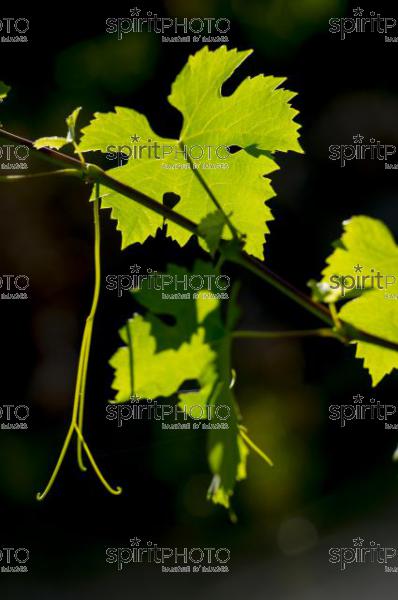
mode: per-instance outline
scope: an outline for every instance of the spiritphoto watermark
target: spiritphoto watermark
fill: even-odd
[[[396,146],[391,144],[384,144],[374,138],[370,138],[368,143],[364,142],[365,138],[360,133],[353,136],[353,143],[349,144],[329,145],[329,159],[333,161],[338,161],[341,168],[346,166],[347,161],[360,160],[373,160],[384,161],[384,169],[393,169],[398,168],[398,163],[393,163],[389,162],[390,158],[396,154]]]
[[[366,543],[365,539],[361,537],[353,538],[352,546],[344,547],[333,547],[329,549],[329,562],[339,567],[340,571],[345,571],[355,565],[364,565],[368,566],[372,564],[384,566],[385,573],[398,573],[398,565],[388,565],[392,561],[397,562],[397,548],[383,546],[373,540]]]
[[[229,168],[228,160],[231,155],[229,147],[224,145],[194,144],[190,145],[184,144],[165,144],[149,138],[144,142],[140,142],[141,136],[135,134],[131,136],[131,144],[108,145],[106,149],[106,159],[112,161],[117,161],[117,166],[122,166],[131,160],[140,160],[145,159],[162,161],[161,168],[168,169],[225,169]]]
[[[156,421],[161,422],[163,430],[191,430],[228,429],[229,425],[228,421],[231,415],[231,411],[230,406],[222,404],[214,405],[192,404],[169,404],[155,400],[151,400],[135,396],[131,396],[130,400],[122,403],[112,402],[106,406],[106,419],[113,422],[120,428],[126,421]]]
[[[28,549],[24,547],[0,547],[0,574],[11,573],[24,573],[28,572],[28,562],[30,557],[30,553]]]
[[[384,35],[384,42],[398,42],[398,37],[390,35],[396,27],[397,21],[395,18],[390,16],[386,17],[372,10],[368,14],[360,7],[355,7],[352,12],[352,16],[346,17],[333,17],[329,19],[329,32],[333,34],[338,34],[341,40],[343,40],[355,33],[368,33]]]
[[[0,430],[24,430],[28,429],[28,425],[27,421],[29,417],[29,407],[26,405],[13,405],[5,404],[0,406]]]
[[[368,269],[369,274],[363,274],[362,271],[365,267],[359,264],[353,266],[354,274],[348,274],[344,275],[334,274],[330,276],[328,282],[323,282],[325,290],[339,290],[339,295],[344,298],[347,294],[360,293],[368,289],[387,291],[389,287],[395,286],[397,282],[397,276],[392,274],[384,274],[373,268]]]
[[[30,25],[29,19],[22,17],[0,17],[0,43],[24,43],[28,42],[28,38],[27,33],[29,31]]]
[[[397,412],[396,406],[392,404],[384,404],[372,397],[367,403],[365,397],[358,393],[352,397],[353,402],[348,404],[334,405],[329,405],[329,419],[333,421],[338,421],[342,428],[346,426],[347,422],[358,421],[378,421],[384,422],[385,429],[398,429],[398,425],[386,422]]]
[[[28,295],[26,291],[29,286],[29,276],[22,274],[2,274],[0,277],[0,300],[23,300],[28,299]]]
[[[161,569],[161,573],[229,573],[230,550],[228,548],[198,547],[184,547],[180,548],[159,546],[151,541],[147,541],[146,544],[141,546],[141,538],[135,537],[130,540],[130,545],[125,547],[107,547],[105,552],[106,556],[106,563],[114,565],[117,571],[121,572],[127,565],[146,564],[158,565]]]
[[[106,19],[106,33],[115,35],[119,41],[125,36],[130,34],[145,33],[152,33],[161,35],[162,42],[226,43],[230,40],[226,34],[230,31],[230,20],[223,17],[195,17],[191,18],[183,17],[163,17],[151,11],[144,11],[137,6],[129,10],[129,16],[119,17],[110,17]]]
[[[30,150],[28,146],[24,145],[6,144],[0,144],[0,166],[1,170],[26,170],[28,167],[27,159],[28,159]]]
[[[142,289],[162,292],[161,298],[165,300],[181,300],[200,299],[228,299],[228,295],[227,291],[230,286],[230,279],[227,275],[219,274],[206,274],[202,273],[186,274],[171,274],[159,273],[148,268],[146,274],[140,273],[141,269],[140,265],[135,264],[130,267],[130,274],[108,274],[106,277],[106,283],[105,288],[110,291],[116,291],[118,297],[122,297],[124,292],[138,290]]]

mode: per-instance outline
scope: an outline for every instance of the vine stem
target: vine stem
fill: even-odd
[[[29,174],[31,173],[16,175],[10,175],[0,176],[0,182],[9,182],[21,180],[32,179],[47,177],[63,175],[68,175],[77,177],[83,179],[81,170],[75,169],[61,169],[59,170]]]
[[[94,226],[94,252],[95,280],[93,296],[90,312],[86,320],[81,343],[75,389],[71,422],[55,467],[44,491],[35,497],[40,501],[44,499],[52,488],[61,467],[74,432],[77,434],[77,459],[79,467],[82,471],[86,471],[83,459],[83,448],[97,476],[106,489],[112,494],[117,495],[123,491],[119,486],[113,489],[106,480],[98,467],[86,442],[82,432],[87,374],[94,319],[98,305],[101,273],[100,268],[100,226],[99,203],[99,186],[97,182],[95,198],[93,204]]]
[[[32,141],[0,128],[0,136],[27,146],[31,149],[37,151],[40,155],[57,164],[70,165],[81,172],[83,179],[88,182],[95,182],[101,184],[110,189],[121,194],[160,215],[199,237],[203,237],[198,230],[198,226],[191,220],[132,187],[115,179],[98,166],[82,162],[71,156],[50,148],[35,148]],[[334,323],[332,315],[327,307],[314,301],[291,284],[275,273],[257,259],[248,255],[242,250],[231,254],[228,248],[228,242],[221,242],[220,247],[221,252],[225,251],[225,255],[228,260],[244,267],[277,289],[292,300],[332,327]],[[350,327],[352,334],[345,332],[346,341],[363,341],[396,351],[398,351],[398,344],[353,327],[341,320],[341,327]]]
[[[94,258],[95,280],[93,297],[90,312],[87,318],[85,327],[86,331],[86,336],[83,351],[84,356],[83,360],[79,407],[78,422],[79,428],[82,433],[83,429],[83,422],[85,399],[85,394],[88,366],[91,344],[94,320],[98,305],[100,290],[101,275],[100,256],[100,225],[99,194],[99,187],[96,183],[96,197],[93,203],[94,231]],[[77,442],[77,457],[79,466],[82,471],[86,471],[82,457],[82,439],[78,435]]]

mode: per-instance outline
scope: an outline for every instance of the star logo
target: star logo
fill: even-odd
[[[357,144],[357,143],[362,144],[362,142],[364,138],[365,137],[360,134],[356,134],[358,135],[354,135],[353,138],[354,143]]]
[[[139,273],[141,267],[139,265],[135,264],[131,266],[130,267],[130,272],[134,274],[135,273]]]
[[[356,273],[361,272],[363,268],[364,267],[358,264],[354,266],[354,269]]]
[[[362,403],[362,401],[364,397],[359,394],[355,395],[357,396],[353,396],[354,403]]]
[[[130,540],[130,544],[133,546],[138,547],[140,545],[140,541],[141,541],[139,538],[135,537],[131,539]]]
[[[364,541],[364,539],[360,537],[358,537],[353,539],[353,543],[355,547],[361,547]]]
[[[141,11],[142,10],[136,7],[135,7],[132,9],[130,9],[130,13],[132,17],[138,17]]]
[[[131,137],[131,141],[134,143],[135,143],[139,142],[140,138],[141,137],[136,134],[132,135],[134,136],[129,136]]]
[[[353,15],[356,17],[361,17],[364,11],[362,8],[358,7],[353,9]]]

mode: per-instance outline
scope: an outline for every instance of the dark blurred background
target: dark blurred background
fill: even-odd
[[[349,546],[353,536],[372,537],[384,546],[398,546],[397,471],[391,460],[398,437],[377,421],[351,422],[344,429],[327,418],[330,404],[350,404],[357,393],[389,405],[396,403],[397,373],[387,377],[375,390],[353,350],[330,340],[286,341],[235,341],[233,362],[238,374],[235,392],[251,436],[275,459],[272,471],[252,453],[248,466],[248,479],[237,486],[233,504],[239,521],[232,525],[225,510],[205,502],[209,479],[204,436],[197,432],[162,432],[157,424],[129,422],[119,429],[104,417],[113,374],[107,360],[119,345],[118,330],[137,307],[126,293],[123,299],[103,289],[95,326],[88,381],[85,430],[90,447],[109,480],[125,488],[122,497],[109,497],[90,470],[84,476],[78,471],[72,447],[54,487],[43,504],[35,501],[35,494],[44,488],[69,424],[80,337],[91,300],[93,282],[92,219],[88,188],[76,181],[45,179],[27,183],[0,184],[0,274],[25,274],[30,277],[29,300],[1,301],[2,377],[0,404],[28,404],[31,412],[27,431],[0,431],[0,482],[1,504],[0,546],[26,546],[31,552],[28,575],[0,574],[0,584],[9,598],[92,598],[145,596],[215,598],[219,595],[282,598],[373,598],[372,584],[382,592],[394,589],[394,575],[383,574],[382,568],[357,566],[343,576],[328,563],[328,546]],[[318,278],[333,241],[340,236],[342,220],[359,213],[381,218],[398,236],[397,174],[378,161],[352,161],[343,168],[328,158],[330,144],[349,144],[356,133],[398,146],[398,84],[396,74],[397,45],[376,33],[355,33],[343,40],[328,32],[330,18],[351,14],[357,4],[338,0],[219,0],[172,0],[138,5],[163,17],[223,16],[232,20],[228,46],[256,50],[240,69],[240,78],[260,72],[287,77],[287,87],[299,93],[292,103],[299,110],[304,154],[278,155],[280,171],[271,176],[277,195],[270,203],[275,217],[265,248],[266,264],[304,291],[309,278]],[[13,87],[6,103],[1,106],[1,121],[6,129],[32,139],[44,135],[64,135],[64,118],[77,106],[83,106],[79,125],[86,125],[94,111],[110,111],[116,105],[132,107],[146,114],[158,135],[176,136],[181,117],[166,101],[174,77],[198,46],[192,43],[162,43],[159,34],[130,34],[120,41],[105,32],[105,18],[129,16],[130,4],[116,1],[105,6],[73,2],[53,6],[2,5],[3,16],[27,16],[30,20],[29,43],[0,43],[0,78]],[[231,548],[231,575],[170,576],[136,564],[119,573],[104,561],[106,546],[127,546],[133,536],[168,546],[221,546]],[[246,273],[226,265],[226,273],[243,282],[239,299],[242,312],[240,327],[247,329],[301,329],[320,326],[316,319]],[[163,236],[120,252],[120,235],[103,210],[102,274],[128,273],[131,263],[162,271],[169,262],[190,266],[200,251],[193,240],[183,250]],[[360,3],[362,8],[398,19],[398,12],[391,2]],[[49,167],[31,154],[28,166],[32,173]]]

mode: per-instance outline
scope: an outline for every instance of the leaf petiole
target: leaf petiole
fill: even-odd
[[[273,467],[274,465],[273,461],[255,444],[247,434],[247,429],[240,425],[238,426],[239,434],[242,438],[252,450],[258,454],[269,466]]]

